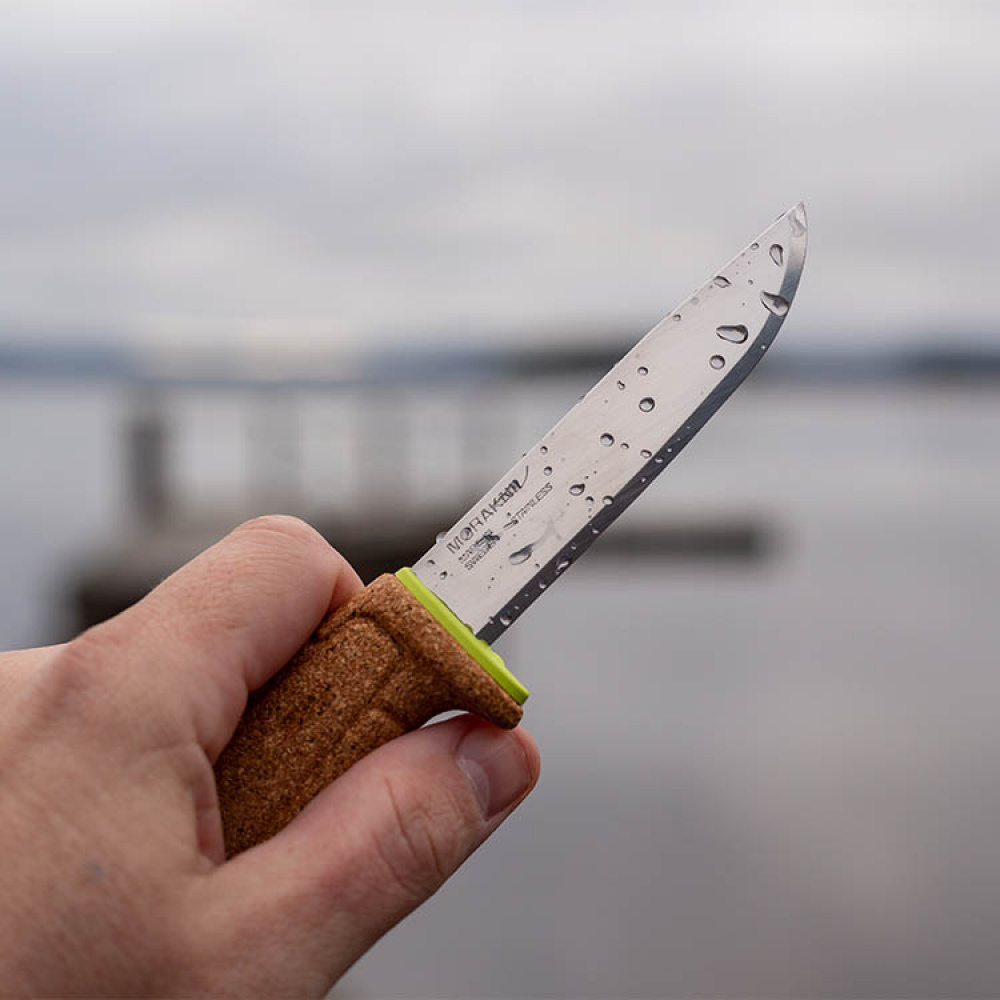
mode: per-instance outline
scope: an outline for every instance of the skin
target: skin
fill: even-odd
[[[267,517],[248,522],[174,574],[129,610],[61,646],[0,654],[0,990],[7,995],[322,995],[380,937],[433,893],[523,800],[539,777],[538,749],[524,730],[504,732],[468,715],[428,727],[379,748],[331,785],[277,837],[225,863],[212,765],[233,732],[250,693],[290,659],[328,610],[348,600],[363,585],[344,559],[311,528],[292,517]]]

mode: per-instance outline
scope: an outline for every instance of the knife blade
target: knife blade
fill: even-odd
[[[326,618],[291,662],[253,695],[235,733],[216,763],[215,774],[227,854],[231,856],[277,833],[328,783],[379,745],[451,709],[475,712],[503,727],[518,724],[528,692],[489,645],[565,574],[600,534],[652,483],[741,384],[764,355],[784,321],[797,290],[806,254],[807,220],[801,202],[780,217],[642,338],[567,414],[410,567],[382,576]]]
[[[414,565],[414,573],[483,640],[492,644],[659,475],[751,372],[777,334],[796,292],[805,257],[807,224],[803,204],[794,206],[654,327]]]

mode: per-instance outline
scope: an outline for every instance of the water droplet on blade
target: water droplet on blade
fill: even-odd
[[[441,570],[439,574],[439,578],[443,579],[447,578],[448,574],[449,573],[445,570]]]
[[[550,476],[553,470],[551,466],[545,466],[543,469],[543,474],[546,476]]]
[[[582,494],[584,490],[584,484],[579,483],[569,486],[569,492],[571,495],[578,496]]]
[[[649,412],[653,410],[655,406],[655,400],[651,397],[645,397],[639,401],[639,409],[644,412]]]
[[[511,564],[518,565],[528,560],[532,553],[534,545],[530,544],[510,554],[508,558]]]
[[[437,534],[435,539],[437,543],[444,542],[447,537],[447,531],[442,531]]]
[[[743,325],[724,325],[717,327],[716,334],[725,341],[738,344],[743,343],[747,340],[749,335],[747,327]]]
[[[721,275],[717,275],[713,280],[715,285],[721,288],[726,288],[730,286],[730,281],[725,277]]]
[[[801,204],[795,207],[790,214],[789,218],[792,234],[797,237],[806,235],[806,225],[803,207]]]
[[[725,363],[725,359],[720,355],[713,355],[710,359],[710,364],[713,369],[720,369],[724,367]]]
[[[755,250],[759,249],[759,243],[757,242],[753,242],[750,246],[750,250]]]
[[[600,437],[600,441],[603,446],[609,447],[614,444],[614,438],[611,434],[607,433],[603,433]]]
[[[760,294],[761,301],[768,310],[773,314],[779,317],[785,316],[789,309],[789,302],[779,295],[777,295],[762,291]]]
[[[769,253],[772,260],[776,265],[781,266],[783,262],[783,247],[779,244],[775,243],[770,248]]]
[[[652,456],[652,452],[648,449],[641,449],[640,454],[643,459],[648,459]]]
[[[548,453],[548,447],[545,445],[543,443],[540,447],[540,452],[543,456],[544,455]]]
[[[506,614],[501,614],[499,619],[502,625],[506,627],[511,625],[512,619],[510,615]]]
[[[626,387],[624,382],[620,380],[617,381],[617,386],[620,390],[624,390]]]
[[[640,376],[646,376],[648,373],[648,368],[645,366],[641,366],[636,370]]]
[[[561,572],[565,570],[570,564],[570,560],[566,558],[561,558],[558,562],[556,566],[556,571]]]
[[[610,506],[614,501],[612,496],[607,495],[602,498],[602,501],[605,506]]]
[[[626,442],[621,442],[620,447],[621,450],[628,450],[630,445]]]

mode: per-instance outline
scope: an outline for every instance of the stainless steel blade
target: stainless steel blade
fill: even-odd
[[[777,334],[796,292],[806,253],[807,229],[804,206],[800,203],[787,212],[637,343],[540,441],[439,540],[414,566],[415,573],[481,638],[491,643],[578,558],[671,461],[746,378]]]

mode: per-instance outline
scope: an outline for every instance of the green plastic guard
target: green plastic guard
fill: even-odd
[[[529,692],[507,668],[502,658],[485,642],[477,637],[432,590],[425,585],[409,567],[405,567],[396,572],[395,576],[420,602],[458,643],[497,683],[507,693],[520,705],[528,699]]]

